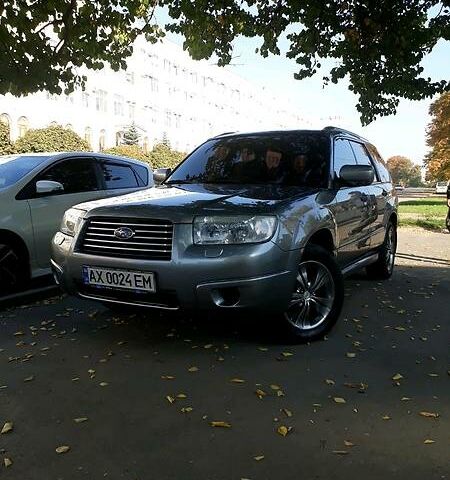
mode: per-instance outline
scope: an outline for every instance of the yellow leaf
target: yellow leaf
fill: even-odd
[[[206,344],[208,345],[204,345],[205,350],[206,349],[209,349],[213,347],[213,344]]]
[[[67,453],[70,449],[70,447],[68,446],[60,446],[55,449],[56,453],[60,454]]]
[[[284,357],[289,357],[294,355],[293,353],[289,352],[283,352],[280,354]]]
[[[293,415],[292,411],[288,410],[290,409],[283,408],[282,410],[285,414],[288,417],[292,417]]]
[[[21,331],[18,331],[14,333],[14,336],[22,336],[25,334]]]
[[[185,407],[181,408],[181,412],[184,413],[190,413],[193,409],[193,408],[189,406],[190,407]]]
[[[260,461],[264,459],[266,457],[263,455],[256,455],[258,456],[254,456],[254,458],[256,461]]]
[[[79,418],[75,418],[74,421],[76,423],[82,423],[88,420],[88,418],[86,417],[77,417]]]
[[[98,384],[102,387],[108,386],[110,384],[107,382],[101,382]]]
[[[271,386],[270,384],[270,388],[273,390],[275,390],[275,391],[280,389],[281,388],[277,385],[273,384]]]
[[[189,368],[188,371],[191,372],[196,372],[200,369],[197,368],[199,367],[193,366]]]
[[[255,392],[257,396],[261,399],[265,396],[268,395],[263,390],[259,389],[258,388]]]
[[[178,395],[177,393],[177,398],[182,399],[188,398],[187,397],[187,395],[183,393],[179,393]]]
[[[335,403],[341,404],[345,404],[346,402],[344,398],[340,397],[334,397],[333,399]]]
[[[439,414],[438,413],[423,411],[419,412],[419,416],[420,415],[427,418],[438,418],[439,416]]]
[[[391,420],[391,417],[389,415],[385,415],[381,417],[383,418],[381,419],[386,420]]]
[[[283,425],[282,425],[277,428],[278,435],[279,434],[284,437],[292,430],[292,427],[287,427]]]
[[[335,385],[335,381],[331,379],[325,379],[325,383],[328,385]]]
[[[403,397],[402,396],[401,401],[409,401],[412,399],[409,397]]]
[[[24,381],[25,382],[29,382],[33,380],[34,380],[34,376],[32,375],[30,376],[25,378]]]
[[[5,434],[11,432],[13,429],[13,422],[6,422],[3,426],[3,427],[0,433],[3,434]]]
[[[223,421],[211,421],[210,424],[213,428],[214,427],[231,428],[231,424],[227,422]]]
[[[245,383],[245,380],[238,378],[234,378],[229,381],[232,383],[241,384]]]
[[[393,328],[396,330],[399,331],[403,331],[407,330],[403,327],[401,326],[397,326]]]
[[[435,373],[429,373],[428,376],[433,377],[438,377],[439,375]]]
[[[175,398],[169,395],[167,395],[166,398],[170,404],[173,404],[175,402]]]
[[[4,460],[4,465],[6,468],[10,467],[13,463],[11,459],[7,457],[5,457]]]
[[[260,347],[262,346],[258,347],[258,350],[261,351],[265,352],[269,350],[268,349],[267,347]]]
[[[395,374],[392,378],[392,380],[396,381],[400,380],[404,378],[400,373]]]
[[[351,442],[346,440],[344,440],[344,445],[348,447],[352,447],[355,445]]]
[[[162,374],[161,379],[166,380],[171,380],[175,379],[175,377],[170,375],[163,375]]]
[[[346,354],[347,358],[352,358],[356,357],[356,353],[351,352],[347,352]]]
[[[424,442],[424,444],[431,444],[435,443],[435,441],[431,439],[425,439]]]
[[[281,390],[279,390],[276,392],[278,397],[282,397],[285,396],[284,392]]]

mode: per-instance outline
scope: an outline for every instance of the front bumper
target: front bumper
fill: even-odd
[[[74,249],[74,239],[59,232],[54,238],[52,244],[52,268],[55,279],[67,293],[99,301],[171,310],[182,308],[217,309],[260,309],[266,311],[284,311],[289,303],[295,282],[296,270],[301,254],[301,250],[285,251],[272,242],[253,245],[232,245],[218,246],[180,245],[173,250],[172,261],[163,261],[106,257],[78,252]],[[84,265],[155,272],[157,293],[139,293],[91,287],[82,283],[82,270]]]

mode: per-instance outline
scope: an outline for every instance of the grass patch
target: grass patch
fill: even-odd
[[[431,230],[441,230],[446,227],[445,222],[447,214],[448,208],[446,203],[446,199],[438,199],[428,198],[426,199],[411,200],[409,201],[399,203],[399,223],[402,227],[406,225],[419,227]]]

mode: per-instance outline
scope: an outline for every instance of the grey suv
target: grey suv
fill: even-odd
[[[321,130],[275,131],[244,134],[224,134],[208,140],[191,153],[173,172],[164,169],[154,172],[158,187],[120,197],[81,204],[67,211],[60,230],[53,239],[53,270],[56,279],[67,292],[117,306],[131,305],[170,310],[189,308],[229,311],[255,310],[270,318],[295,341],[309,341],[323,336],[337,320],[343,303],[343,276],[365,266],[371,277],[385,279],[392,275],[396,248],[397,201],[389,173],[376,148],[363,138],[339,128],[328,127]]]

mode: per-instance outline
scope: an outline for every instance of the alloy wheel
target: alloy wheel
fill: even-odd
[[[332,310],[335,298],[335,283],[332,274],[326,266],[315,260],[308,260],[300,263],[294,292],[293,292],[290,304],[285,313],[285,317],[291,325],[300,330],[311,330],[319,326],[325,321]]]

